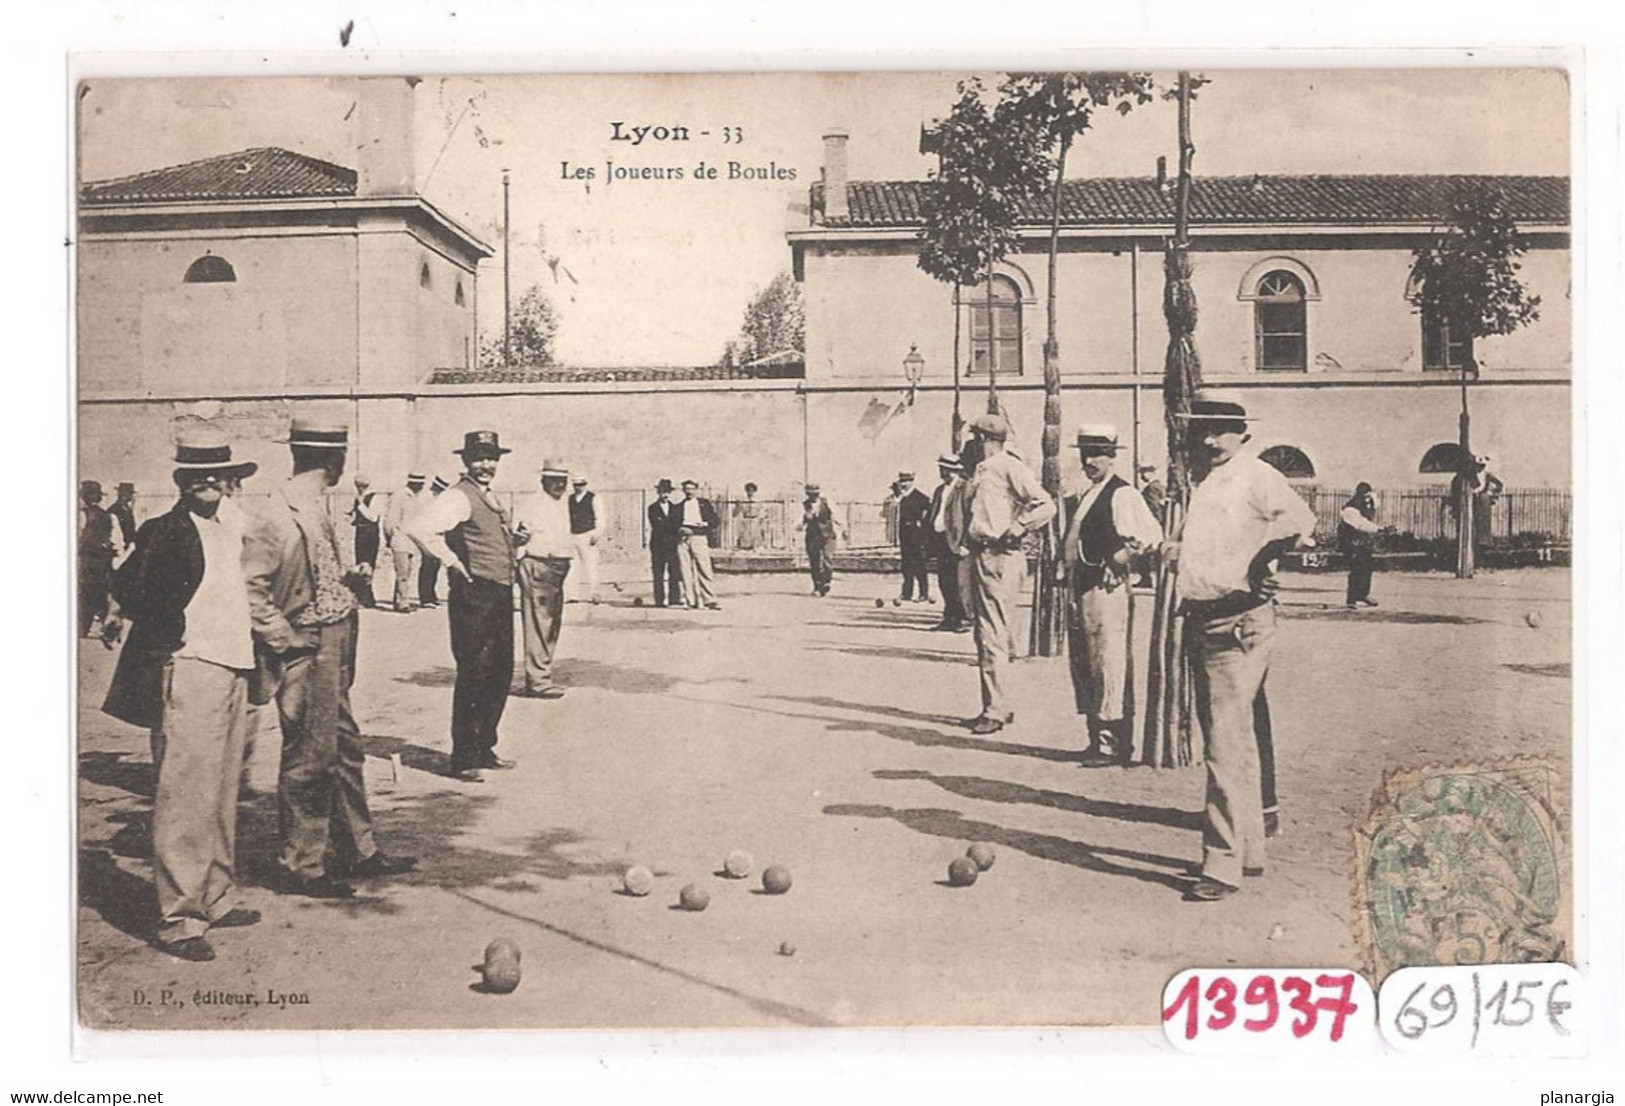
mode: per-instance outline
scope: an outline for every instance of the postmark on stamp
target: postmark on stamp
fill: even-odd
[[[1570,959],[1568,853],[1552,799],[1560,774],[1545,761],[1520,759],[1487,764],[1409,769],[1388,773],[1364,825],[1356,829],[1355,934],[1374,985],[1393,971],[1408,966],[1555,961]]]

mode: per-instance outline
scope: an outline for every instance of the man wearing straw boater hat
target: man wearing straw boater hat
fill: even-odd
[[[1191,901],[1217,901],[1236,892],[1244,875],[1263,875],[1266,831],[1263,807],[1260,750],[1254,710],[1270,666],[1276,629],[1274,571],[1279,556],[1301,543],[1310,543],[1317,518],[1279,472],[1259,458],[1241,453],[1251,420],[1242,401],[1230,395],[1206,390],[1194,398],[1189,414],[1184,416],[1196,480],[1179,544],[1166,547],[1178,566],[1178,592],[1187,622],[1197,712],[1204,732],[1207,779],[1201,876],[1186,895]]]
[[[525,694],[538,699],[559,699],[565,691],[553,681],[553,663],[562,622],[566,581],[571,571],[576,548],[571,529],[571,512],[565,496],[569,473],[563,461],[548,458],[540,471],[541,494],[529,497],[516,512],[516,534],[524,648]]]
[[[970,552],[982,704],[981,714],[967,723],[972,732],[981,735],[998,732],[1015,717],[1004,696],[1004,674],[1013,653],[1012,622],[1025,563],[1024,536],[1051,521],[1057,507],[1032,471],[1006,447],[1011,428],[1003,415],[988,413],[974,419],[969,427],[983,454],[968,485],[966,546]]]
[[[346,563],[329,493],[342,477],[347,459],[348,429],[342,422],[317,414],[295,413],[288,438],[293,474],[248,522],[243,563],[258,649],[256,703],[276,699],[283,741],[278,784],[278,808],[282,839],[276,885],[287,893],[322,899],[344,899],[355,893],[344,877],[377,878],[411,870],[416,859],[384,854],[375,841],[363,774],[364,753],[349,697],[355,676],[359,621],[356,589],[368,579],[358,566]],[[330,852],[337,866],[326,866]]]
[[[1068,652],[1077,712],[1086,718],[1088,745],[1082,757],[1086,767],[1128,763],[1132,753],[1131,603],[1130,566],[1138,554],[1161,543],[1163,531],[1138,492],[1111,470],[1120,448],[1116,427],[1106,424],[1084,424],[1075,439],[1087,484],[1080,495],[1067,498],[1067,522],[1059,567],[1068,598]]]
[[[507,511],[490,491],[501,457],[512,451],[500,445],[498,433],[490,430],[469,431],[458,451],[466,470],[461,478],[408,522],[408,532],[424,549],[444,562],[448,575],[448,624],[457,672],[452,709],[450,771],[466,782],[483,782],[482,771],[513,768],[515,762],[497,756],[498,726],[504,712],[514,668],[513,589],[515,578],[515,534]]]
[[[249,604],[244,580],[242,532],[219,516],[223,483],[256,472],[255,463],[235,461],[225,436],[203,426],[181,432],[176,445],[174,479],[180,497],[172,509],[139,527],[134,550],[114,577],[113,592],[122,616],[132,624],[103,707],[106,714],[150,730],[157,777],[152,820],[153,873],[160,915],[155,941],[165,952],[190,961],[214,960],[208,930],[255,924],[261,915],[235,905],[235,841],[236,805],[247,730],[248,685],[254,657]]]
[[[931,554],[936,560],[939,589],[944,605],[942,619],[932,630],[959,633],[968,623],[958,583],[958,553],[949,539],[956,490],[961,482],[961,466],[958,454],[947,452],[940,455],[937,462],[940,482],[932,494],[927,524]]]

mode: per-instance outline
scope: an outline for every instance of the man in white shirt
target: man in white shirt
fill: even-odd
[[[1312,544],[1316,516],[1277,470],[1255,457],[1241,454],[1251,420],[1239,399],[1212,391],[1196,397],[1186,419],[1196,479],[1180,542],[1166,550],[1178,562],[1178,583],[1191,649],[1196,707],[1206,739],[1207,789],[1201,876],[1186,895],[1192,901],[1217,901],[1236,892],[1243,876],[1264,874],[1265,837],[1259,741],[1253,711],[1269,669],[1276,629],[1274,569],[1280,555],[1301,544]]]
[[[1033,472],[1005,447],[1011,428],[1002,415],[986,414],[974,419],[970,428],[984,454],[968,484],[968,526],[965,540],[972,564],[975,628],[980,673],[982,712],[968,723],[972,732],[981,735],[996,733],[1015,718],[1003,695],[1003,673],[1011,658],[1013,643],[1011,627],[1025,562],[1024,536],[1051,521],[1057,509]]]
[[[114,578],[114,596],[132,625],[103,708],[115,718],[150,729],[157,778],[152,821],[153,873],[160,915],[155,941],[162,950],[188,961],[211,961],[216,955],[206,935],[213,928],[253,925],[260,913],[234,905],[236,803],[247,728],[248,680],[255,663],[240,528],[220,516],[224,482],[249,476],[258,468],[253,462],[234,463],[225,436],[204,428],[182,432],[176,447],[174,480],[181,496],[172,510],[140,527],[133,552]]]
[[[414,612],[420,605],[418,578],[421,552],[419,546],[409,537],[408,528],[413,518],[428,499],[423,493],[426,478],[420,471],[408,474],[405,488],[392,494],[382,522],[383,537],[391,552],[395,576],[392,607],[398,612]]]
[[[677,506],[679,518],[679,541],[678,550],[686,602],[691,609],[704,608],[712,610],[719,609],[715,591],[710,544],[718,524],[718,516],[710,501],[698,496],[698,482],[686,479],[681,485],[685,497]]]
[[[541,494],[528,497],[516,509],[515,536],[522,601],[521,619],[525,646],[525,694],[534,698],[559,699],[565,692],[553,682],[552,670],[565,602],[565,588],[576,546],[571,530],[571,512],[565,494],[569,473],[562,460],[548,459],[540,471]]]
[[[1077,446],[1087,485],[1080,495],[1067,501],[1068,518],[1058,570],[1067,589],[1069,661],[1077,711],[1087,719],[1088,745],[1082,760],[1087,767],[1129,763],[1132,754],[1131,607],[1130,566],[1139,554],[1161,543],[1162,531],[1139,492],[1111,471],[1120,447],[1116,428],[1107,424],[1085,424],[1078,433]]]

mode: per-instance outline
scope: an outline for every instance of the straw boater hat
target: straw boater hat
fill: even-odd
[[[452,451],[467,458],[470,454],[479,453],[500,456],[512,451],[500,445],[498,432],[489,430],[475,430],[466,433],[462,448]]]
[[[431,491],[438,493],[447,489],[454,483],[446,477],[441,475],[436,475],[433,479],[430,485]]]
[[[1080,426],[1076,439],[1076,446],[1082,453],[1094,455],[1114,455],[1122,449],[1115,425],[1103,423],[1087,423]]]
[[[1207,422],[1251,422],[1256,420],[1248,414],[1245,405],[1239,396],[1234,393],[1215,390],[1204,390],[1198,392],[1192,400],[1190,413],[1175,416],[1188,423]]]
[[[426,482],[426,475],[421,471],[413,471],[408,474],[406,478],[406,483],[422,483]]]
[[[587,478],[584,474],[577,473],[572,478],[572,485],[577,487],[584,486],[589,482]]]
[[[945,452],[939,455],[937,462],[938,469],[944,469],[957,472],[962,468],[957,454]]]
[[[348,428],[344,423],[328,416],[312,414],[294,414],[286,444],[296,447],[336,450],[348,450]]]
[[[543,463],[540,474],[543,477],[569,477],[569,471],[564,462],[556,458],[548,458]]]
[[[247,478],[257,471],[257,463],[250,461],[233,461],[231,446],[223,433],[211,427],[197,427],[181,430],[177,436],[174,460],[177,472],[193,472],[217,474],[223,477]]]
[[[809,483],[805,485],[805,493],[809,495],[817,495],[821,493],[821,488],[819,484],[815,483]]]
[[[910,471],[900,471],[897,479],[899,483],[908,482],[913,482],[915,479],[915,474]]]

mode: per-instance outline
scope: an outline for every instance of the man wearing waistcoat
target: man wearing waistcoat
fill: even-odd
[[[588,479],[577,473],[571,479],[571,493],[568,500],[571,533],[575,554],[574,558],[579,575],[578,587],[585,589],[585,598],[592,604],[599,603],[598,584],[599,550],[598,539],[598,523],[594,492],[588,489]]]
[[[234,462],[226,437],[206,428],[184,430],[176,446],[174,481],[180,493],[174,508],[139,527],[133,552],[113,577],[113,592],[122,616],[133,622],[102,709],[115,718],[150,730],[157,779],[152,818],[153,873],[160,919],[155,939],[159,948],[181,959],[198,962],[215,959],[207,931],[257,923],[259,912],[235,906],[235,833],[239,777],[247,729],[248,681],[254,662],[250,615],[243,575],[241,529],[219,515],[224,481],[253,474],[254,462]]]
[[[515,579],[515,539],[510,517],[490,489],[501,457],[511,451],[501,446],[496,431],[469,431],[460,451],[466,471],[460,480],[431,503],[408,524],[409,533],[425,550],[446,564],[449,584],[448,613],[452,650],[457,669],[451,721],[451,772],[466,782],[482,782],[481,770],[513,768],[513,762],[497,756],[498,726],[504,711],[514,670],[513,586]]]
[[[1068,598],[1068,642],[1070,669],[1077,712],[1087,718],[1088,746],[1082,757],[1086,767],[1129,763],[1132,751],[1131,603],[1130,566],[1136,555],[1160,543],[1162,530],[1139,493],[1111,470],[1120,447],[1115,427],[1099,424],[1082,426],[1076,442],[1087,485],[1079,496],[1067,498],[1067,525],[1062,547],[1061,574]]]
[[[349,431],[340,423],[322,417],[294,415],[288,439],[293,473],[247,521],[242,560],[257,647],[254,703],[276,700],[283,741],[278,781],[278,809],[282,840],[276,884],[284,892],[322,899],[351,898],[355,891],[341,876],[371,878],[401,873],[415,866],[414,858],[385,855],[375,842],[363,773],[365,755],[349,698],[355,677],[359,620],[355,585],[365,578],[340,543],[329,492],[343,476]],[[326,863],[330,851],[340,867],[330,871]]]

